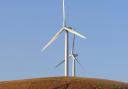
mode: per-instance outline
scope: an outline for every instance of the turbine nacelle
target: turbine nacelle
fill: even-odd
[[[75,57],[78,57],[78,54],[71,54]]]
[[[73,50],[72,50],[70,55],[68,56],[72,56],[73,54],[74,57],[78,57],[78,54],[73,52]]]
[[[68,26],[67,28],[69,29],[73,29],[73,28]]]

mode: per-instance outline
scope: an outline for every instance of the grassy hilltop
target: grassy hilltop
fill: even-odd
[[[128,83],[119,82],[115,81],[107,80],[98,79],[90,78],[80,78],[64,77],[53,77],[49,78],[39,78],[35,79],[21,80],[10,81],[0,82],[0,89],[128,89]]]

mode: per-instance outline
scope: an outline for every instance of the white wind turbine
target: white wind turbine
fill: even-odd
[[[69,38],[68,34],[69,32],[78,36],[85,39],[86,37],[73,30],[73,28],[67,26],[66,24],[66,20],[65,7],[65,0],[63,0],[63,24],[61,28],[53,37],[43,48],[42,51],[43,51],[51,45],[59,36],[62,32],[65,32],[65,55],[64,53],[65,57],[64,55],[65,63],[65,75],[66,77],[69,75],[69,71],[68,73],[69,69],[68,57],[69,55],[69,43],[68,45]]]
[[[72,60],[72,77],[75,77],[76,75],[76,62],[82,67],[81,63],[77,60],[78,55],[79,54],[75,53],[75,35],[73,35],[73,40],[71,53],[68,58]],[[63,60],[58,64],[56,65],[56,69],[58,67],[66,61],[64,60]]]

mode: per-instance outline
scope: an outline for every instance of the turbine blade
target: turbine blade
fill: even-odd
[[[58,68],[56,67],[58,67],[66,61],[64,60],[62,61],[54,67]]]
[[[66,18],[65,5],[65,0],[63,0],[63,26],[66,26]]]
[[[61,30],[57,32],[47,44],[43,47],[42,52],[52,44],[58,37],[64,30],[63,27]]]
[[[86,37],[77,32],[72,29],[65,27],[65,31],[66,29],[67,31],[76,35],[82,38],[86,39]]]
[[[86,72],[84,67],[83,66],[77,59],[77,58],[72,55],[73,59],[74,60],[79,64],[82,69],[83,72]]]
[[[56,67],[58,67],[66,61],[64,60],[62,61],[54,67],[58,68]],[[72,56],[71,55],[67,58],[70,59]]]
[[[83,67],[81,63],[76,59],[78,58],[75,58],[72,54],[73,59],[82,67]]]
[[[75,34],[73,34],[73,38],[72,49],[72,54],[74,52],[75,48]]]

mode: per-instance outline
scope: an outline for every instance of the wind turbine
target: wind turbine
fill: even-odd
[[[64,55],[65,63],[65,76],[67,77],[69,74],[68,70],[69,71],[68,55],[69,57],[69,37],[68,33],[71,33],[76,35],[80,37],[85,39],[86,37],[82,35],[75,31],[74,30],[72,27],[68,27],[66,24],[66,20],[65,7],[65,0],[63,0],[63,24],[61,28],[52,38],[43,48],[42,51],[43,51],[47,48],[58,38],[61,33],[65,32],[65,55],[64,53],[65,57]]]
[[[81,63],[77,60],[78,55],[79,54],[75,53],[75,35],[73,35],[73,40],[71,53],[68,58],[70,58],[67,60],[71,59],[72,61],[72,77],[75,77],[76,75],[76,62],[82,67]],[[64,60],[63,60],[58,64],[56,65],[56,69],[58,67],[66,61]]]

